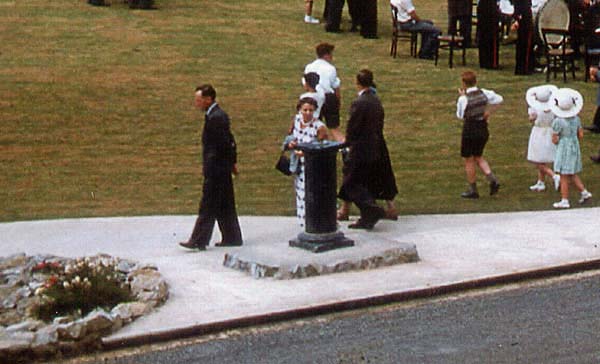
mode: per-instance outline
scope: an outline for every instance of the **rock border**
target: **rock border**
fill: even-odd
[[[27,362],[34,359],[58,358],[101,349],[101,338],[116,331],[136,319],[151,312],[155,308],[163,304],[168,298],[169,292],[167,283],[154,265],[138,263],[130,260],[122,259],[104,254],[84,258],[92,262],[111,262],[115,264],[118,271],[124,273],[135,301],[118,304],[108,312],[99,308],[80,318],[68,316],[56,317],[51,324],[25,316],[23,321],[7,326],[0,324],[0,363],[12,363]],[[27,310],[20,303],[33,296],[36,289],[44,283],[36,280],[32,267],[41,262],[57,262],[62,265],[72,263],[76,259],[45,255],[27,256],[23,252],[4,258],[0,257],[0,292],[12,292],[0,302],[0,314],[9,310]]]
[[[230,268],[242,271],[247,273],[256,279],[266,278],[270,277],[281,280],[288,279],[298,279],[348,271],[365,270],[405,263],[417,262],[420,260],[415,244],[399,243],[397,247],[391,248],[375,254],[362,257],[354,258],[337,259],[330,261],[319,261],[303,262],[291,265],[287,264],[272,263],[268,263],[243,252],[231,253],[226,253],[224,257],[223,265]]]

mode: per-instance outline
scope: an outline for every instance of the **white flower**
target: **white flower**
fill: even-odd
[[[68,281],[64,281],[63,283],[63,287],[66,289],[69,289],[71,285],[70,284]]]

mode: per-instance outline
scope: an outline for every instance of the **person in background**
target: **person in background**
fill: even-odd
[[[533,73],[535,65],[535,62],[533,54],[533,21],[531,0],[513,0],[514,10],[513,16],[515,20],[512,26],[512,30],[517,30],[516,58],[515,75],[529,75]]]
[[[586,127],[584,128],[594,133],[600,133],[600,85],[599,85],[596,98],[596,103],[597,107],[595,112],[592,125]],[[590,67],[589,72],[591,81],[600,82],[600,78],[598,75],[598,66],[594,67]],[[599,155],[600,157],[600,152]]]
[[[583,97],[578,91],[567,88],[562,88],[555,92],[551,104],[551,110],[556,116],[552,124],[553,134],[553,141],[557,146],[556,154],[554,162],[554,173],[560,173],[560,184],[561,200],[553,204],[553,208],[562,209],[570,208],[569,197],[569,186],[572,181],[576,187],[580,192],[579,204],[583,204],[593,196],[585,187],[578,175],[582,170],[582,166],[580,146],[580,141],[583,137],[583,132],[580,119],[578,115],[583,106]]]
[[[306,97],[310,97],[314,99],[317,103],[317,107],[314,113],[314,117],[320,120],[320,112],[323,105],[325,101],[325,95],[320,86],[319,85],[319,80],[320,78],[318,74],[314,72],[311,72],[304,75],[302,79],[302,84],[306,92],[302,93],[298,98],[301,99]]]
[[[438,37],[441,33],[440,29],[434,26],[433,22],[429,20],[424,20],[419,17],[413,4],[412,0],[390,0],[391,5],[395,6],[398,10],[397,19],[400,25],[400,29],[406,31],[418,31],[421,35],[421,47],[418,56],[422,59],[434,59],[439,43]]]
[[[464,120],[461,141],[461,155],[464,159],[466,178],[470,188],[460,196],[464,198],[475,199],[479,198],[476,182],[476,165],[483,172],[490,185],[490,195],[495,195],[501,186],[493,173],[487,161],[482,157],[484,149],[489,137],[488,126],[489,115],[503,102],[503,97],[490,90],[478,89],[476,75],[473,71],[465,71],[462,75],[462,86],[458,91],[460,95],[457,102],[457,109],[456,114],[458,118]]]
[[[337,71],[333,63],[332,65],[334,45],[325,42],[317,45],[316,48],[317,59],[305,66],[304,74],[314,72],[319,75],[319,86],[325,94],[325,101],[321,110],[320,116],[330,131],[334,140],[341,140],[344,136],[339,132],[340,116],[341,92],[340,90],[341,82],[337,75]]]

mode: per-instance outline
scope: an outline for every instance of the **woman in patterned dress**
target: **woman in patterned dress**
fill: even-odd
[[[288,148],[293,149],[299,143],[310,143],[327,139],[327,129],[324,123],[314,117],[314,113],[317,107],[317,103],[315,99],[308,97],[300,99],[298,103],[298,114],[295,118],[292,133],[294,140],[288,144]],[[300,226],[304,227],[305,217],[305,182],[304,159],[301,151],[294,152],[300,157],[294,184],[296,192],[296,199],[297,215]]]
[[[579,140],[583,139],[583,133],[580,119],[577,114],[582,110],[583,102],[583,98],[581,94],[575,90],[566,88],[561,88],[552,96],[551,110],[557,116],[552,123],[552,128],[554,132],[552,140],[557,146],[554,164],[554,169],[555,173],[560,173],[560,179],[561,201],[552,204],[554,208],[569,208],[569,184],[572,181],[581,194],[579,201],[580,205],[592,197],[577,174],[582,170],[581,154]]]

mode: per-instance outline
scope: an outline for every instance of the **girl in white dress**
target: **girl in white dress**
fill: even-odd
[[[313,98],[307,97],[299,100],[298,105],[299,115],[295,118],[292,133],[295,139],[288,144],[288,149],[293,149],[299,143],[310,143],[327,139],[327,129],[324,123],[314,117],[314,113],[317,107],[317,102]],[[294,184],[296,192],[296,199],[297,215],[300,226],[304,227],[305,217],[305,181],[304,158],[301,151],[294,152],[300,157],[298,164],[297,173]]]
[[[547,163],[553,163],[556,151],[556,146],[552,141],[552,122],[555,117],[554,113],[550,110],[550,103],[553,93],[559,89],[553,85],[544,85],[530,88],[526,94],[526,99],[529,106],[528,111],[529,119],[533,124],[529,140],[527,156],[527,160],[535,165],[538,171],[538,178],[536,184],[529,187],[531,191],[543,192],[546,188],[544,181],[546,175],[550,177],[554,180],[554,188],[558,191],[560,180],[560,176],[554,173]]]

